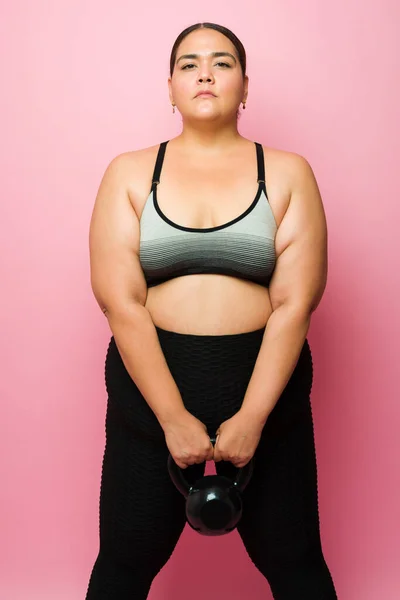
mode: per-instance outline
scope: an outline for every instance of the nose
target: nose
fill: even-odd
[[[207,63],[205,61],[199,71],[198,78],[198,83],[202,83],[206,82],[208,83],[212,83],[214,82],[214,78],[212,72],[209,67]]]
[[[212,82],[213,80],[214,79],[210,76],[204,77],[202,76],[198,78],[198,82],[200,83],[207,82]]]

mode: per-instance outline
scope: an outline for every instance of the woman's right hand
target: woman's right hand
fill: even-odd
[[[163,427],[167,446],[173,459],[180,468],[184,469],[193,464],[200,463],[213,459],[214,449],[209,436],[205,425],[188,411],[185,410]]]

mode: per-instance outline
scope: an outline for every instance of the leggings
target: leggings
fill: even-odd
[[[106,437],[101,476],[99,518],[99,551],[90,576],[86,600],[146,600],[152,581],[171,556],[186,523],[185,500],[172,483],[167,470],[168,449],[161,426],[124,366],[113,337],[111,337],[105,361],[105,380],[108,397],[105,421]],[[337,600],[333,581],[322,552],[318,509],[317,472],[312,413],[310,401],[313,373],[311,350],[306,339],[293,374],[268,418],[255,453],[253,475],[243,494],[243,514],[236,528],[252,562],[265,577],[275,600]],[[239,334],[209,335],[181,334],[156,327],[158,338],[169,368],[181,394],[186,409],[205,424],[210,436],[214,436],[219,425],[239,410],[258,355],[265,328]],[[204,474],[205,463],[188,466],[184,473],[191,483]],[[231,476],[238,472],[231,462],[222,461],[215,464],[216,473]]]

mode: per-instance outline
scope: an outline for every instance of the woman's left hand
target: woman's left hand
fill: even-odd
[[[214,448],[214,461],[218,462],[222,460],[232,462],[237,468],[242,468],[250,461],[254,454],[259,443],[264,423],[256,421],[243,413],[239,410],[236,414],[221,424],[216,432],[217,436]]]

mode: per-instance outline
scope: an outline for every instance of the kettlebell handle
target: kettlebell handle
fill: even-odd
[[[171,455],[169,453],[167,464],[168,470],[171,478],[176,487],[182,494],[185,498],[190,494],[192,487],[186,479],[183,468],[182,470],[176,463]],[[238,488],[242,492],[250,481],[254,468],[254,462],[252,458],[244,467],[238,468],[236,476],[232,483],[233,486]],[[216,442],[216,437],[211,437],[209,438],[214,447]]]

